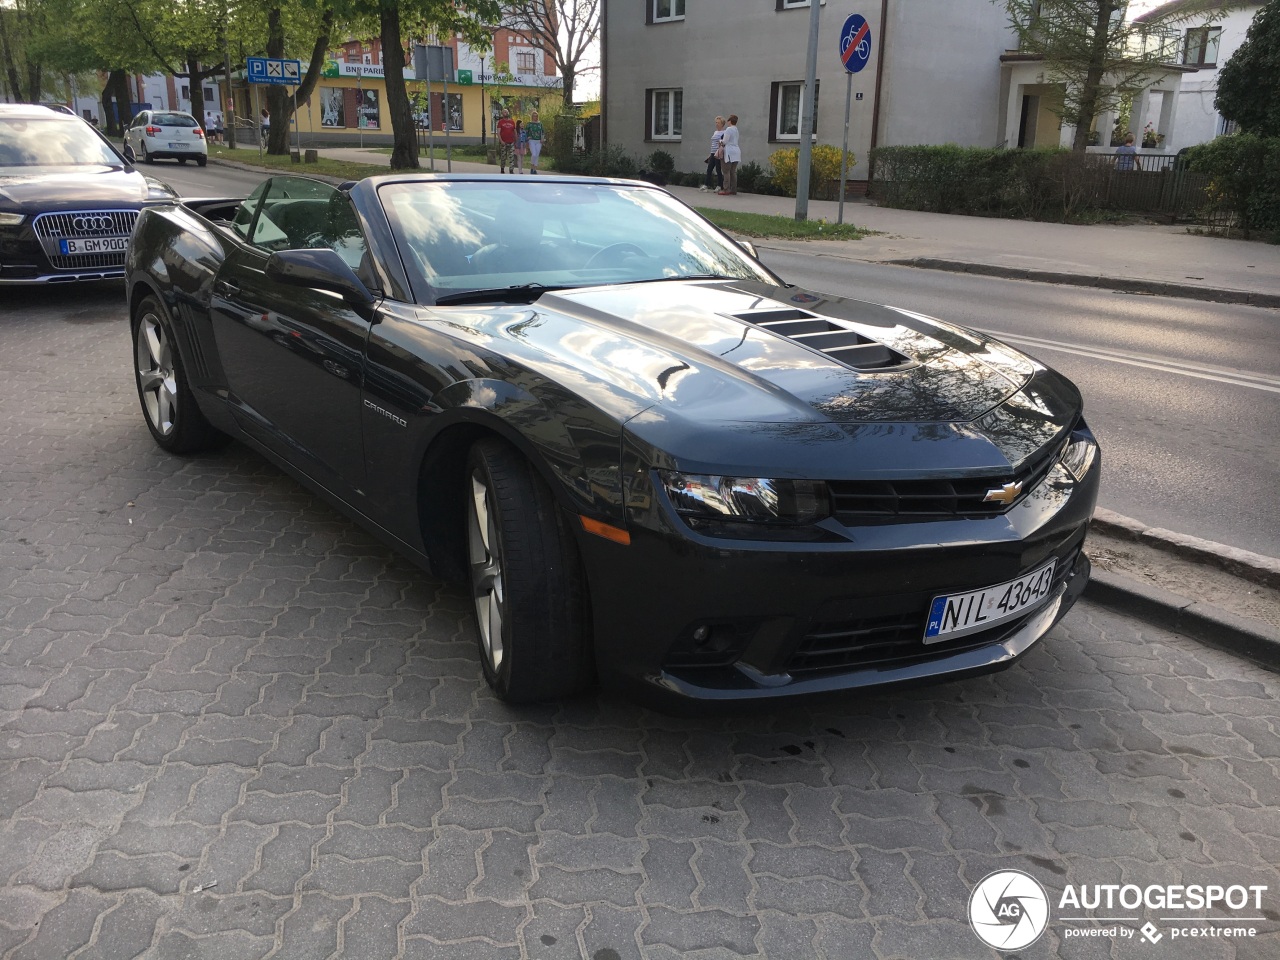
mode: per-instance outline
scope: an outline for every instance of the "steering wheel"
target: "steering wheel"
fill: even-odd
[[[648,253],[634,243],[624,241],[614,243],[604,247],[591,256],[585,264],[583,268],[591,268],[598,265],[597,261],[603,261],[610,257],[616,257],[620,254],[636,255],[648,258]]]

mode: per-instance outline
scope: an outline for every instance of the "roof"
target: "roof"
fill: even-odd
[[[1156,23],[1169,19],[1188,19],[1201,16],[1208,20],[1224,15],[1234,8],[1244,6],[1261,6],[1265,0],[1254,0],[1254,2],[1233,3],[1222,0],[1171,0],[1133,19],[1133,23]]]
[[[72,114],[67,114],[44,105],[0,103],[0,116],[30,119],[78,119]]]

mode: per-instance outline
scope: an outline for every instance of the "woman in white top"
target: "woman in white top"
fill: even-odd
[[[727,119],[727,123],[722,138],[720,150],[727,179],[726,188],[718,191],[718,195],[737,195],[737,170],[741,157],[737,124],[738,116],[732,113]]]
[[[712,189],[723,190],[724,186],[724,179],[720,153],[720,145],[724,134],[725,118],[717,115],[714,122],[715,128],[711,136],[710,152],[706,161],[706,174],[704,183],[699,189],[704,192]]]

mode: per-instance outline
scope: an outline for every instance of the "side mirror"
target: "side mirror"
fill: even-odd
[[[736,242],[749,256],[756,260],[759,260],[759,256],[753,242],[743,239],[738,239]]]
[[[348,302],[356,306],[366,306],[372,304],[376,298],[341,257],[333,250],[326,248],[311,248],[280,251],[272,254],[268,260],[265,271],[267,277],[277,282],[332,291],[338,293]]]

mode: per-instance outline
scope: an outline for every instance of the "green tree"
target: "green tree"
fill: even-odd
[[[47,38],[49,30],[45,4],[39,0],[11,0],[0,4],[0,57],[3,61],[3,82],[13,99],[18,102],[39,102],[42,96],[43,78],[43,60],[37,53],[37,48]]]
[[[1256,13],[1243,42],[1220,71],[1215,105],[1224,117],[1236,122],[1241,130],[1267,137],[1280,137],[1280,0],[1271,0]]]
[[[1175,25],[1191,20],[1203,20],[1242,4],[1228,0],[1185,0],[1177,4],[1165,4],[1139,20],[1126,21],[1127,0],[992,0],[1004,5],[1021,52],[1042,58],[1049,81],[1064,85],[1063,100],[1053,108],[1064,123],[1075,126],[1073,150],[1084,152],[1094,120],[1099,114],[1116,109],[1133,90],[1146,87],[1162,65],[1178,61],[1180,36]]]
[[[393,169],[416,169],[419,165],[416,121],[404,77],[406,61],[405,37],[435,34],[441,36],[459,36],[474,47],[485,48],[491,43],[489,24],[497,21],[502,14],[498,0],[470,0],[465,9],[451,0],[339,0],[338,13],[356,23],[376,24],[381,43],[386,91],[386,107],[392,124],[393,148],[390,164]]]
[[[265,52],[267,57],[284,58],[290,53],[289,36],[300,34],[308,39],[311,45],[306,54],[305,77],[295,91],[285,86],[274,85],[267,88],[267,108],[272,121],[267,146],[267,153],[281,155],[289,153],[290,130],[289,125],[296,102],[305,102],[313,93],[318,83],[331,40],[335,22],[335,14],[331,6],[319,9],[295,6],[291,8],[276,5],[267,9],[267,38]],[[292,31],[287,29],[292,19],[296,28]]]
[[[598,37],[601,23],[601,0],[508,0],[503,4],[506,12],[502,25],[523,35],[551,56],[562,81],[561,93],[565,106],[573,104],[573,93],[577,78],[596,67],[583,67],[583,61]]]

